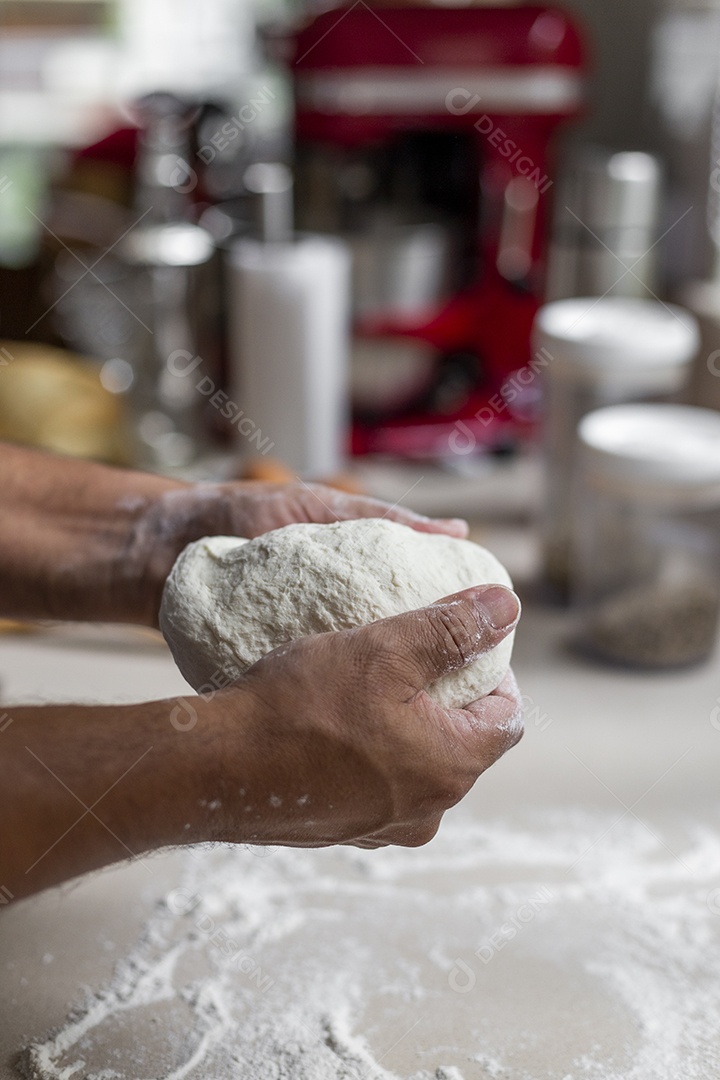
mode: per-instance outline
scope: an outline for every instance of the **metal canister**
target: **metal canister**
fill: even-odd
[[[160,469],[189,465],[207,448],[209,425],[206,421],[208,395],[201,385],[203,378],[213,390],[217,376],[216,344],[218,289],[214,241],[207,231],[193,224],[175,223],[135,228],[119,245],[118,256],[124,266],[123,299],[133,314],[131,335],[124,354],[131,373],[128,397],[136,441],[137,464]]]
[[[609,152],[594,148],[581,154],[570,167],[557,200],[551,247],[549,252],[547,300],[584,296],[617,296],[650,298],[657,289],[657,240],[662,177],[660,165],[655,156],[640,152]]]

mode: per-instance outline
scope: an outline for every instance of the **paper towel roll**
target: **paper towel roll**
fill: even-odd
[[[255,427],[273,443],[272,452],[301,476],[320,477],[334,474],[342,464],[347,434],[350,270],[350,254],[344,243],[334,238],[309,235],[284,243],[241,240],[229,251],[229,263],[232,389],[235,400]]]

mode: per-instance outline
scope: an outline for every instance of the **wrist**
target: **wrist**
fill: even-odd
[[[296,773],[306,771],[306,748],[299,749],[289,729],[285,739],[278,730],[272,735],[272,710],[242,676],[228,687],[174,702],[179,707],[171,721],[179,727],[186,725],[189,737],[181,745],[199,793],[193,806],[185,808],[188,815],[180,842],[224,842],[254,844],[293,842],[309,787]]]
[[[72,614],[60,613],[56,617],[139,624],[156,627],[163,584],[182,545],[173,544],[171,532],[157,509],[167,495],[189,489],[189,485],[150,474],[117,471],[111,476],[103,475],[103,485],[94,492],[95,511],[89,513],[86,507],[79,507],[68,515],[66,533],[81,537],[82,551],[71,561],[64,574],[69,588],[58,590],[62,601],[64,591],[71,595]]]
[[[90,803],[107,790],[100,804],[105,821],[120,838],[133,837],[129,845],[139,855],[161,848],[218,839],[219,782],[223,772],[223,736],[207,703],[194,694],[185,698],[162,699],[118,708],[104,707],[100,710],[106,716],[93,715],[85,737],[90,745],[96,737],[98,746],[111,743],[96,776],[88,778]],[[108,741],[99,731],[103,719],[112,736]],[[115,783],[120,774],[123,781]]]
[[[175,822],[176,835],[168,843],[225,842],[253,842],[259,808],[250,794],[256,790],[259,778],[272,771],[273,754],[257,727],[254,697],[240,681],[228,689],[214,690],[154,704],[165,707],[165,740],[169,749],[167,781],[175,793],[183,792],[182,801],[175,804],[180,816]]]
[[[126,531],[124,541],[115,554],[114,578],[117,605],[126,613],[122,621],[130,621],[157,628],[162,592],[168,575],[176,559],[186,545],[205,536],[227,532],[227,506],[220,485],[174,483],[139,503]]]

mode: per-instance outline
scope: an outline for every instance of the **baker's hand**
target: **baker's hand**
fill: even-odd
[[[145,601],[141,621],[156,625],[163,585],[176,558],[187,544],[208,535],[228,535],[252,538],[285,525],[302,522],[323,523],[361,518],[386,518],[425,532],[439,532],[462,538],[468,534],[467,523],[460,519],[432,519],[370,497],[347,494],[322,485],[301,482],[286,484],[247,481],[218,484],[178,485],[162,492],[145,505],[135,524],[130,554],[131,564],[137,567],[136,576],[145,582],[140,592]]]
[[[494,693],[461,709],[444,710],[429,697],[425,689],[438,678],[463,667],[499,643],[514,628],[520,613],[517,597],[503,586],[483,586],[465,591],[425,608],[352,630],[304,638],[274,651],[255,664],[241,680],[203,705],[198,735],[211,731],[218,758],[214,772],[218,787],[208,794],[208,804],[217,807],[209,821],[207,838],[264,845],[318,846],[347,843],[362,847],[423,844],[433,837],[444,813],[470,790],[478,776],[521,738],[522,710],[515,680],[510,673]]]
[[[229,534],[251,538],[289,524],[307,522],[320,524],[362,518],[387,518],[423,532],[441,532],[462,538],[468,535],[467,523],[459,519],[432,519],[376,499],[361,495],[352,495],[323,485],[298,482],[283,484],[265,483],[256,481],[217,485],[216,496],[221,500],[223,517]]]

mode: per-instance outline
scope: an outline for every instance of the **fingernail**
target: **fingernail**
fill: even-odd
[[[450,536],[455,537],[459,540],[466,540],[470,533],[470,525],[467,524],[462,517],[434,517],[433,524],[440,528]]]
[[[492,586],[481,594],[478,598],[478,604],[491,626],[498,630],[504,630],[511,626],[518,620],[520,613],[520,603],[516,595],[508,588],[501,586]]]
[[[449,519],[436,519],[436,523],[450,529],[463,536],[467,536],[469,532],[469,526],[467,521],[463,519],[453,518]]]

